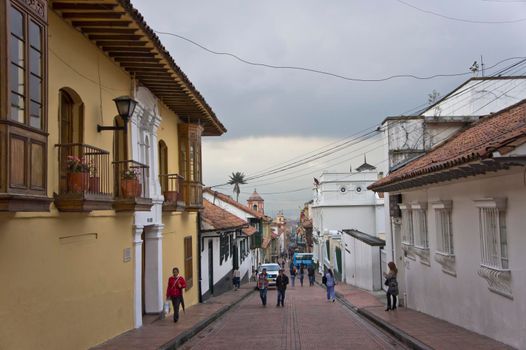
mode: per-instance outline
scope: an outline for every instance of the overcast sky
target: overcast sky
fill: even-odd
[[[131,0],[154,30],[182,35],[216,51],[233,53],[247,60],[274,65],[306,67],[354,78],[376,79],[398,74],[428,75],[466,72],[475,60],[479,61],[482,54],[486,68],[507,57],[526,56],[526,21],[504,24],[476,24],[450,20],[419,11],[396,0],[334,0],[330,1],[298,0],[291,1],[275,0],[256,1],[238,0],[181,1],[177,0]],[[222,137],[203,139],[203,160],[204,180],[207,185],[223,184],[233,170],[251,174],[349,136],[378,123],[387,116],[398,115],[427,102],[427,94],[436,89],[443,96],[464,81],[469,76],[427,80],[399,79],[374,83],[353,82],[303,71],[264,68],[243,64],[230,57],[211,54],[181,39],[159,34],[164,45],[204,97],[228,130]],[[242,192],[252,192],[255,186],[262,193],[274,193],[310,187],[313,174],[328,168],[347,172],[351,163],[359,166],[366,152],[369,163],[381,163],[383,159],[381,140],[354,145],[337,160],[322,160],[294,169],[295,173],[283,173],[242,187]],[[507,0],[403,0],[409,4],[446,16],[473,21],[505,21],[526,19],[526,2]],[[298,207],[312,198],[309,189],[290,193],[263,195],[269,215],[282,208],[290,218],[298,215]],[[222,191],[231,195],[231,187],[223,187]]]

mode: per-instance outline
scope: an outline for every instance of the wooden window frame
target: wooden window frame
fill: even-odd
[[[193,284],[193,241],[192,236],[185,236],[184,239],[184,263],[185,273],[186,285],[187,285],[185,290],[187,291],[192,288]]]
[[[47,86],[48,82],[47,57],[47,2],[42,0],[29,1],[7,0],[0,2],[0,35],[3,39],[0,43],[0,71],[7,73],[0,75],[0,193],[4,194],[0,197],[0,211],[49,211],[49,204],[51,200],[47,197],[48,143],[48,101]],[[10,13],[12,8],[23,15],[24,40],[23,48],[24,66],[23,80],[24,84],[24,118],[23,122],[11,119],[11,41],[12,33]],[[41,80],[39,88],[40,94],[40,127],[36,128],[31,125],[30,109],[31,89],[30,77],[31,73],[31,61],[30,23],[36,24],[40,29],[40,46],[39,50],[40,56],[40,67],[39,76]],[[23,140],[23,159],[11,159],[11,143],[14,139]],[[17,173],[24,178],[23,183],[14,183],[11,175]],[[42,148],[38,152],[39,167],[36,167],[33,151]]]

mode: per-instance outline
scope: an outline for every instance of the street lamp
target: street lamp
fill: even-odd
[[[115,102],[117,110],[119,115],[122,119],[124,123],[124,126],[105,126],[97,125],[97,133],[105,130],[126,130],[126,126],[129,120],[133,114],[135,108],[138,102],[128,96],[120,96],[112,100]]]

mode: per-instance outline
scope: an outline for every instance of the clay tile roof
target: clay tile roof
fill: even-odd
[[[440,145],[431,150],[426,154],[408,163],[404,166],[372,184],[368,188],[376,191],[380,191],[387,186],[402,181],[446,169],[477,160],[481,160],[492,157],[493,152],[513,143],[514,147],[526,142],[526,99],[518,103],[481,119]]]
[[[257,232],[257,230],[253,227],[251,226],[247,226],[249,227],[244,228],[242,231],[245,235],[250,236]]]
[[[264,201],[264,200],[257,192],[255,188],[254,191],[252,194],[248,199],[248,201]]]
[[[225,210],[213,204],[207,200],[203,198],[203,204],[204,208],[201,216],[202,220],[213,228],[218,230],[235,229],[244,227],[249,225],[246,221],[241,219]]]
[[[255,218],[262,219],[263,215],[240,203],[236,201],[232,198],[229,196],[220,192],[214,191],[209,188],[204,188],[203,191],[212,195],[227,203],[228,203],[245,212],[255,217]]]

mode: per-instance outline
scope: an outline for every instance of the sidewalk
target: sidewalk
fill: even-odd
[[[341,302],[393,335],[412,349],[478,349],[482,350],[491,349],[514,349],[506,345],[484,336],[423,313],[402,307],[394,311],[385,312],[386,302],[385,292],[371,292],[341,283],[336,286],[336,296]],[[322,281],[320,276],[317,281]]]
[[[144,324],[141,328],[131,330],[108,341],[93,348],[97,350],[134,349],[142,349],[146,350],[151,349],[174,349],[188,340],[253,292],[255,284],[253,282],[242,285],[238,291],[232,290],[224,293],[217,297],[210,298],[204,303],[194,305],[186,309],[184,314],[181,309],[179,322],[174,323],[172,316],[162,320],[158,320],[148,324]]]

